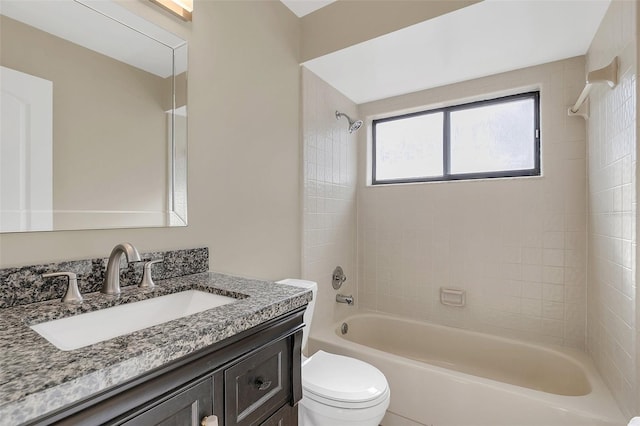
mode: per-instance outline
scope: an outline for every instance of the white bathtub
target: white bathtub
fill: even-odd
[[[586,426],[618,426],[627,424],[612,397],[587,356],[581,352],[562,348],[549,348],[504,338],[385,315],[363,312],[349,317],[344,322],[350,327],[346,335],[341,334],[342,321],[330,329],[312,331],[308,347],[311,353],[319,349],[364,360],[380,369],[386,376],[391,388],[391,404],[383,422],[384,426]]]

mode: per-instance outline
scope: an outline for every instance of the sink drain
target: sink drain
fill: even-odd
[[[347,334],[348,330],[348,325],[347,323],[343,323],[341,326],[341,333],[344,334],[342,335]]]

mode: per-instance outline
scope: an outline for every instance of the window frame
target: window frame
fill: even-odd
[[[372,140],[371,185],[379,185],[411,183],[484,179],[518,177],[541,176],[540,127],[540,90],[523,93],[444,107],[377,119],[372,120]],[[487,172],[457,173],[457,174],[450,173],[451,158],[450,127],[450,112],[509,102],[518,99],[532,99],[534,103],[534,127],[533,131],[534,155],[534,167],[530,169],[506,170],[498,170]],[[376,179],[376,124],[430,114],[443,112],[443,175],[432,177],[386,179]]]

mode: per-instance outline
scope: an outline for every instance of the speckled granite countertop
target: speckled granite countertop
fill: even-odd
[[[143,373],[305,305],[311,298],[311,291],[264,281],[241,278],[210,272],[157,281],[155,290],[143,290],[136,287],[125,287],[118,298],[95,293],[87,294],[82,305],[75,307],[66,306],[58,300],[0,309],[0,425],[16,425],[27,421],[130,379]],[[239,298],[239,301],[72,351],[60,351],[28,326],[46,321],[189,289],[196,289]]]

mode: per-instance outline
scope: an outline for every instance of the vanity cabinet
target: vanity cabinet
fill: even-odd
[[[282,426],[297,425],[297,402],[302,398],[301,375],[301,348],[304,307],[284,316],[276,318],[148,372],[143,375],[35,420],[31,425],[107,425],[146,426],[155,425],[198,426],[205,416],[217,415],[219,426]]]

